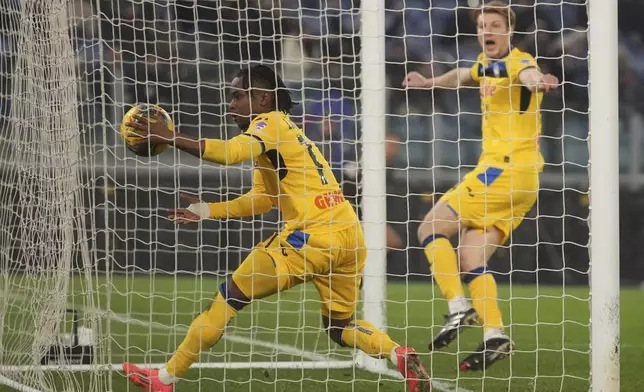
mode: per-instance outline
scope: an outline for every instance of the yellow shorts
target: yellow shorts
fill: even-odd
[[[535,171],[523,171],[490,167],[476,167],[473,171],[467,174],[459,184],[447,192],[439,201],[447,203],[450,208],[458,215],[462,224],[468,227],[485,231],[491,227],[495,227],[503,233],[504,237],[502,243],[506,242],[511,232],[519,226],[525,216],[536,202],[539,185],[539,173]]]
[[[360,223],[332,232],[330,226],[328,232],[323,232],[318,228],[314,231],[284,231],[274,234],[257,246],[233,274],[233,281],[248,298],[261,298],[292,287],[306,281],[312,281],[318,291],[321,298],[322,315],[332,319],[350,319],[355,312],[359,296],[360,284],[367,253]],[[257,260],[268,259],[271,261],[258,263]]]

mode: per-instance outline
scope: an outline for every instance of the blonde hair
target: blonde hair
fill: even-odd
[[[478,23],[478,19],[480,15],[484,14],[496,14],[501,16],[505,20],[508,25],[509,30],[513,31],[516,25],[516,16],[514,12],[509,5],[501,1],[492,1],[488,3],[485,3],[473,13],[475,23]]]

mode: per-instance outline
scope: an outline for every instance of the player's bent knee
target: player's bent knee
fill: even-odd
[[[485,266],[485,261],[484,252],[483,248],[473,247],[470,245],[465,244],[460,246],[459,253],[459,263],[461,271],[470,271],[480,267]]]
[[[461,238],[461,243],[459,251],[460,256],[459,260],[462,271],[470,271],[486,265],[497,249],[503,238],[503,233],[493,228],[485,232],[478,230],[469,230],[465,232]]]
[[[342,340],[342,334],[344,330],[344,327],[331,326],[326,329],[326,331],[330,339],[340,346],[344,346],[344,344]]]
[[[323,322],[324,328],[326,332],[330,339],[339,345],[344,346],[342,339],[342,334],[345,328],[349,323],[351,319],[344,320],[330,319],[323,316]]]
[[[440,229],[442,228],[436,226],[433,221],[423,221],[420,225],[417,231],[417,235],[418,239],[421,244],[425,244],[429,238],[447,237]]]
[[[459,228],[458,218],[452,210],[444,202],[434,207],[425,217],[423,221],[419,226],[417,231],[418,241],[423,244],[428,237],[438,235],[449,238],[457,232]]]
[[[219,288],[220,293],[228,304],[230,306],[237,311],[242,310],[245,306],[249,304],[251,300],[242,292],[232,279],[229,280],[221,284]]]
[[[431,227],[426,227],[429,226],[426,222],[424,222],[419,225],[417,232],[418,241],[421,243],[424,243],[425,239],[433,234],[433,231]]]

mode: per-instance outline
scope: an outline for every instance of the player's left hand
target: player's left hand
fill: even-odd
[[[557,77],[551,74],[544,74],[541,79],[537,86],[537,91],[548,92],[552,90],[556,90],[559,85],[559,81]]]
[[[180,193],[179,198],[192,204],[187,208],[170,209],[168,218],[172,221],[179,224],[186,224],[198,222],[206,218],[202,215],[206,214],[206,210],[199,213],[200,207],[209,208],[206,203],[205,203],[198,197],[184,193]]]
[[[166,123],[162,118],[162,113],[157,110],[152,121],[146,117],[141,115],[135,115],[134,120],[127,125],[135,129],[137,134],[143,138],[144,138],[132,144],[144,143],[153,145],[169,143],[173,138],[175,136]]]

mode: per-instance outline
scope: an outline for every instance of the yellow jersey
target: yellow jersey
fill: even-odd
[[[482,129],[482,153],[478,165],[525,170],[543,170],[543,160],[540,149],[541,119],[540,109],[543,93],[531,91],[520,83],[519,76],[520,72],[529,68],[538,68],[536,61],[531,55],[514,47],[505,58],[497,60],[487,59],[482,52],[471,69],[472,78],[479,83],[481,91]]]
[[[254,156],[254,172],[253,189],[247,194],[230,202],[210,204],[212,218],[248,216],[264,209],[267,197],[271,205],[279,209],[286,224],[285,230],[300,230],[311,232],[317,228],[328,232],[333,223],[333,231],[341,230],[343,226],[355,226],[358,218],[351,204],[344,198],[339,184],[333,174],[328,163],[316,146],[284,112],[275,111],[259,115],[251,123],[246,131],[223,144],[215,140],[208,140],[204,156],[209,160],[224,163],[232,163]],[[253,153],[259,143],[262,152]]]

